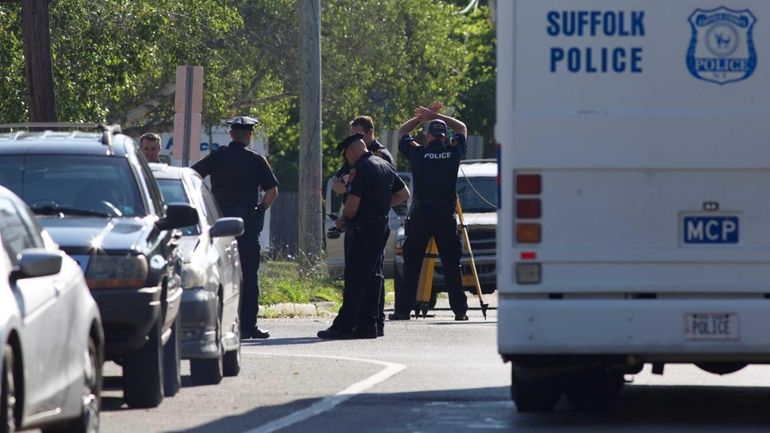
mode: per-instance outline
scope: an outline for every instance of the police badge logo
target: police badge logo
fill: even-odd
[[[757,65],[757,55],[753,38],[753,29],[757,18],[748,10],[734,10],[724,7],[708,10],[696,9],[689,18],[692,30],[692,36],[687,55],[687,65],[691,74],[699,79],[722,85],[748,79],[754,72]]]

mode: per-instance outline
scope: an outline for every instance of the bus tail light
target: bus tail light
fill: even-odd
[[[516,193],[522,195],[537,195],[541,194],[542,188],[542,180],[540,174],[520,174],[516,176]]]
[[[516,280],[518,284],[539,284],[542,278],[541,271],[541,265],[538,263],[516,263]]]
[[[541,242],[541,225],[538,223],[516,223],[516,242],[522,244],[536,244]]]
[[[516,217],[520,219],[537,219],[541,217],[541,199],[516,199]]]

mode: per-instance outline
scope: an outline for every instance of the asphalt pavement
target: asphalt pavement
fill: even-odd
[[[133,411],[123,405],[119,388],[119,367],[108,363],[101,431],[105,433],[142,432],[181,432],[266,433],[275,432],[488,432],[496,431],[539,432],[562,431],[578,432],[721,431],[766,431],[770,421],[770,367],[753,366],[733,375],[715,376],[688,365],[667,367],[665,376],[652,376],[648,369],[633,378],[620,395],[616,407],[606,413],[575,413],[564,400],[553,414],[518,414],[509,397],[510,367],[502,362],[496,350],[496,310],[490,310],[488,320],[483,319],[479,310],[471,310],[469,322],[454,322],[450,310],[437,310],[431,318],[387,323],[385,337],[374,340],[320,341],[314,333],[329,326],[331,319],[314,318],[261,320],[259,325],[271,329],[272,339],[244,343],[243,370],[237,378],[226,378],[217,386],[192,386],[189,382],[187,363],[183,362],[183,388],[177,396],[166,399],[158,409]]]

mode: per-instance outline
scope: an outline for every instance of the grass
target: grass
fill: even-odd
[[[343,281],[330,279],[325,270],[316,275],[300,277],[298,263],[291,261],[283,261],[265,260],[260,271],[260,305],[273,305],[283,303],[299,303],[297,304],[324,302],[333,302],[334,306],[331,311],[337,312],[342,302]],[[392,279],[385,279],[386,304],[394,302],[394,283]]]
[[[260,304],[265,305],[284,303],[300,303],[333,302],[338,307],[342,300],[342,292],[343,282],[339,280],[332,280],[326,274],[325,270],[315,275],[299,277],[298,263],[289,261],[278,261],[268,260],[263,263],[264,268],[260,270]]]

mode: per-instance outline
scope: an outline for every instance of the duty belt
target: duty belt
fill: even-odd
[[[415,198],[414,203],[418,205],[453,205],[454,203],[453,201],[447,200],[443,200],[421,199],[416,199]]]

